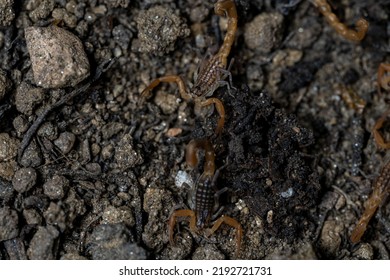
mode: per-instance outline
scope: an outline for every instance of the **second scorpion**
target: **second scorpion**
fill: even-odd
[[[201,69],[192,88],[188,90],[182,78],[176,75],[171,75],[158,78],[152,81],[150,85],[145,88],[141,94],[141,98],[144,99],[149,96],[150,92],[162,82],[174,82],[178,85],[180,94],[183,99],[187,101],[193,99],[195,103],[195,111],[200,113],[200,108],[214,104],[220,117],[215,131],[218,136],[223,128],[225,120],[225,110],[222,102],[217,98],[209,98],[221,84],[227,84],[224,80],[230,74],[227,69],[227,59],[234,41],[237,28],[237,13],[235,4],[233,0],[220,0],[214,5],[215,14],[221,16],[226,15],[228,19],[228,28],[222,45],[217,53],[209,59]]]

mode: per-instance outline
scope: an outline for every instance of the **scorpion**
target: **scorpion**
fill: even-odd
[[[193,207],[194,210],[186,209],[177,210],[173,212],[169,220],[169,238],[171,246],[174,246],[174,228],[178,217],[189,217],[190,221],[189,223],[190,231],[195,233],[209,225],[211,221],[217,217],[223,209],[223,207],[219,207],[218,199],[221,194],[227,190],[227,188],[217,190],[215,183],[221,169],[215,170],[215,158],[214,149],[210,141],[205,139],[197,139],[190,141],[186,148],[186,162],[191,168],[195,168],[198,164],[198,158],[197,153],[199,149],[203,149],[205,154],[205,160],[203,173],[197,178],[194,191],[192,193],[190,201],[194,204]],[[222,215],[214,222],[212,228],[205,232],[206,238],[211,235],[224,223],[236,229],[236,249],[235,256],[238,256],[241,246],[241,240],[243,232],[241,225],[234,219],[226,215]]]
[[[351,234],[350,239],[354,244],[360,241],[367,228],[368,224],[378,208],[386,199],[390,193],[390,160],[387,158],[379,176],[378,176],[373,185],[373,192],[365,203],[365,210]],[[379,131],[382,127],[387,117],[390,113],[389,109],[375,122],[372,132],[375,141],[379,148],[386,149],[390,149],[390,142],[386,142],[384,138]],[[385,75],[385,71],[390,71],[390,64],[381,63],[378,70],[378,90],[379,94],[381,86],[386,90],[390,90],[389,83],[390,79],[389,76]]]
[[[368,21],[362,18],[357,21],[355,25],[356,27],[356,31],[347,27],[345,24],[341,23],[337,17],[332,11],[330,6],[326,0],[310,0],[311,3],[318,8],[319,12],[322,13],[325,18],[328,22],[335,30],[338,33],[345,38],[351,41],[358,42],[362,40],[365,36],[367,32],[369,25]]]
[[[237,13],[235,4],[233,0],[219,0],[214,6],[215,14],[221,16],[226,15],[228,19],[228,28],[223,43],[218,52],[207,61],[203,67],[201,67],[192,88],[188,90],[182,78],[176,75],[171,75],[160,77],[152,81],[141,93],[141,101],[150,96],[150,92],[162,82],[174,82],[177,84],[181,96],[185,101],[194,100],[196,113],[202,112],[200,108],[214,104],[219,116],[219,118],[215,132],[218,136],[220,134],[223,128],[225,120],[225,110],[222,101],[217,98],[209,98],[220,85],[229,85],[224,79],[229,76],[231,81],[231,76],[229,70],[226,70],[227,66],[227,59],[233,45],[237,28]]]

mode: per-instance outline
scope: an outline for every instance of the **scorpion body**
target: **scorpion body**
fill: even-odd
[[[190,141],[186,149],[186,162],[192,168],[197,166],[198,162],[197,153],[199,149],[205,150],[205,157],[204,170],[196,182],[195,187],[195,191],[193,195],[193,199],[195,203],[194,210],[186,209],[176,210],[171,216],[169,222],[169,235],[171,245],[174,245],[174,225],[175,227],[177,217],[190,217],[190,230],[195,233],[207,226],[214,217],[219,215],[223,208],[219,208],[218,198],[226,189],[217,190],[215,184],[219,172],[215,170],[215,156],[213,146],[209,140],[201,139]],[[236,244],[237,244],[235,256],[237,256],[241,248],[242,228],[240,224],[234,219],[228,216],[221,215],[214,223],[211,229],[210,228],[206,234],[206,238],[212,234],[224,223],[236,229]]]

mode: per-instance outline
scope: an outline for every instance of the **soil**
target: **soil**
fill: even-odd
[[[226,123],[220,137],[213,135],[219,116],[212,108],[201,114],[194,110],[194,103],[181,99],[176,84],[164,83],[154,89],[151,98],[142,101],[139,94],[154,78],[178,73],[190,88],[196,72],[204,60],[218,50],[226,30],[227,20],[214,15],[212,1],[143,0],[0,0],[0,259],[358,259],[389,259],[390,243],[390,203],[383,201],[359,243],[351,243],[350,234],[364,210],[364,204],[388,157],[387,152],[377,147],[371,132],[376,121],[388,108],[387,91],[377,92],[377,73],[379,64],[389,61],[389,1],[332,1],[332,8],[336,15],[351,28],[358,18],[363,17],[371,23],[366,37],[359,43],[346,40],[333,29],[310,1],[298,0],[255,1],[237,0],[238,30],[231,54],[231,81],[220,86],[212,96],[222,99],[226,112]],[[216,189],[228,188],[218,199],[223,214],[235,218],[243,228],[241,249],[236,257],[236,230],[224,224],[207,239],[204,229],[192,233],[187,219],[179,219],[174,229],[174,244],[169,243],[168,220],[174,210],[191,208],[188,198],[192,182],[203,172],[204,154],[200,153],[200,164],[192,170],[185,162],[185,148],[191,139],[210,139],[214,146],[218,173]],[[388,139],[389,127],[386,121],[381,133]],[[51,56],[45,57],[40,50],[50,48]]]

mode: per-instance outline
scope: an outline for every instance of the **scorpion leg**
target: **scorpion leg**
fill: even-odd
[[[374,183],[373,186],[373,191],[368,199],[365,204],[365,210],[351,234],[350,240],[354,243],[359,242],[364,233],[367,228],[369,222],[382,202],[386,200],[390,193],[390,160],[382,169],[381,173]]]
[[[233,58],[232,60],[229,64],[229,65],[228,69],[219,68],[217,71],[218,74],[222,74],[219,78],[218,76],[219,82],[218,80],[219,86],[224,86],[226,85],[228,89],[228,92],[231,96],[231,89],[236,90],[237,90],[237,88],[233,86],[232,77],[232,75],[230,71],[230,68],[232,64]],[[228,79],[228,81],[223,80],[227,77]]]
[[[218,219],[217,219],[210,231],[208,232],[206,237],[210,236],[211,235],[224,223],[236,229],[236,244],[237,244],[235,256],[237,257],[239,252],[241,248],[241,241],[243,232],[242,227],[236,220],[228,216],[222,216]]]
[[[196,221],[196,215],[194,211],[187,209],[182,209],[173,212],[169,220],[169,240],[172,247],[174,244],[174,229],[176,222],[177,217],[189,217],[190,219],[190,230],[195,233],[197,232]]]
[[[385,75],[385,72],[389,72],[390,70],[390,64],[385,63],[381,63],[379,66],[378,71],[378,82],[377,80],[378,86],[378,93],[381,94],[381,88],[382,88],[388,91],[390,90],[390,75]]]
[[[148,86],[142,91],[141,96],[142,100],[147,98],[150,94],[150,92],[162,82],[174,82],[178,85],[180,94],[183,99],[187,101],[191,99],[191,97],[188,92],[184,82],[182,78],[180,76],[174,75],[170,75],[168,76],[160,77],[152,81],[149,86]]]
[[[379,131],[379,130],[383,125],[383,124],[387,117],[390,113],[390,110],[388,110],[377,120],[372,131],[374,138],[378,146],[382,148],[383,149],[389,149],[390,147],[390,142],[385,142],[385,140],[384,138]]]
[[[224,126],[225,120],[225,110],[222,102],[217,98],[210,98],[200,103],[200,106],[204,107],[213,104],[215,104],[215,108],[216,108],[220,118],[218,121],[215,133],[217,136],[221,133]]]
[[[325,18],[328,22],[335,30],[335,31],[348,40],[358,42],[362,40],[365,36],[369,26],[369,22],[362,18],[357,21],[355,25],[356,27],[356,31],[347,27],[345,24],[341,23],[337,17],[332,11],[330,6],[326,0],[311,0],[312,3],[317,7],[319,11]]]

